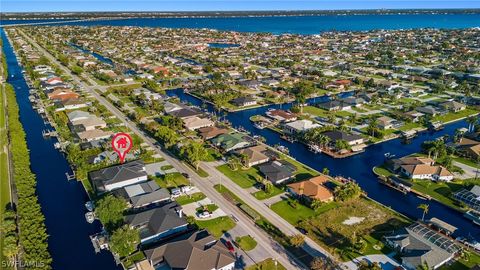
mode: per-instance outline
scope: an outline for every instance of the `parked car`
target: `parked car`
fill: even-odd
[[[229,251],[233,253],[235,250],[232,243],[230,241],[226,241],[225,244]]]
[[[199,212],[198,215],[199,218],[207,218],[212,216],[212,214],[208,211],[202,211],[204,212]]]

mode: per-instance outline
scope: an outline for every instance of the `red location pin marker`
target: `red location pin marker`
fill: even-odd
[[[131,149],[133,145],[133,141],[130,135],[122,132],[123,133],[116,133],[112,139],[112,147],[114,150],[118,155],[120,159],[120,163],[123,163],[126,155]]]

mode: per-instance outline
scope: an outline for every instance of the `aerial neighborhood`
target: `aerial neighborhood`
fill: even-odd
[[[275,34],[198,29],[128,26],[88,26],[64,25],[7,28],[5,40],[10,42],[28,87],[28,102],[44,123],[41,133],[68,161],[67,181],[79,181],[87,195],[83,212],[86,222],[99,225],[100,230],[88,236],[94,252],[112,254],[114,261],[125,269],[147,270],[156,269],[222,270],[245,269],[469,269],[480,264],[480,243],[462,236],[467,229],[451,225],[448,216],[458,215],[470,226],[480,225],[480,182],[477,174],[480,167],[480,107],[479,28],[445,30],[435,29],[409,30],[327,31],[317,35]],[[119,133],[129,135],[132,147],[121,159],[112,139]]]

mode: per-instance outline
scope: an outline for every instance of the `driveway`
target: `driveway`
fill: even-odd
[[[375,262],[379,263],[382,269],[385,270],[392,270],[399,265],[397,262],[390,257],[384,254],[373,254],[375,255],[370,255],[358,257],[351,261],[342,264],[342,268],[352,270],[354,270],[358,269],[356,263],[361,262],[359,261],[365,260],[369,262]]]
[[[456,166],[460,167],[464,172],[464,174],[461,174],[455,173],[455,177],[461,179],[475,178],[476,176],[480,176],[480,171],[476,168],[470,166],[463,163],[457,162],[458,161],[453,161],[453,165]]]

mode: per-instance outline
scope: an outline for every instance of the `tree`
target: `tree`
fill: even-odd
[[[334,190],[335,199],[339,201],[345,201],[357,198],[361,195],[362,191],[359,185],[352,181],[351,181],[347,183],[346,184],[337,186]]]
[[[19,247],[17,243],[17,238],[13,235],[9,235],[4,238],[4,240],[2,250],[3,255],[11,259],[18,254],[19,250]]]
[[[123,199],[115,197],[112,195],[107,195],[107,196],[99,200],[98,205],[95,210],[96,215],[102,223],[106,230],[110,232],[113,231],[121,225],[123,221],[123,213],[127,206],[127,203]]]
[[[337,150],[350,149],[350,146],[347,141],[343,140],[336,140],[335,143],[335,147]]]
[[[80,75],[83,71],[84,70],[80,67],[76,65],[74,65],[71,69],[72,73],[77,74],[75,75]]]
[[[124,257],[129,255],[135,251],[140,241],[139,232],[135,229],[134,229],[127,225],[124,225],[113,232],[110,238],[109,244],[111,251],[117,254],[121,257]]]
[[[191,141],[191,142],[183,146],[181,150],[182,155],[184,155],[187,161],[194,166],[197,171],[199,170],[200,161],[205,160],[208,156],[208,152],[204,146],[202,142]]]
[[[305,237],[303,235],[299,234],[294,234],[296,235],[291,236],[289,241],[291,245],[295,247],[299,247],[303,245],[305,241]]]
[[[313,261],[312,261],[310,265],[310,269],[315,270],[327,270],[334,269],[331,264],[326,258],[320,257],[315,257]]]
[[[422,221],[424,221],[424,218],[427,213],[428,213],[429,209],[429,205],[427,204],[419,204],[417,208],[422,210],[423,211],[422,214]]]
[[[323,202],[322,201],[317,199],[313,199],[310,204],[310,207],[315,210],[319,209],[323,204]]]
[[[475,126],[477,125],[478,121],[477,116],[471,116],[467,118],[466,121],[469,125],[468,127],[468,131],[471,132],[475,130]]]
[[[322,173],[325,175],[329,175],[330,172],[328,168],[326,166],[324,169],[323,167]]]
[[[238,168],[241,163],[241,161],[237,158],[239,157],[233,156],[228,158],[227,162],[231,170],[234,171],[238,170]]]

